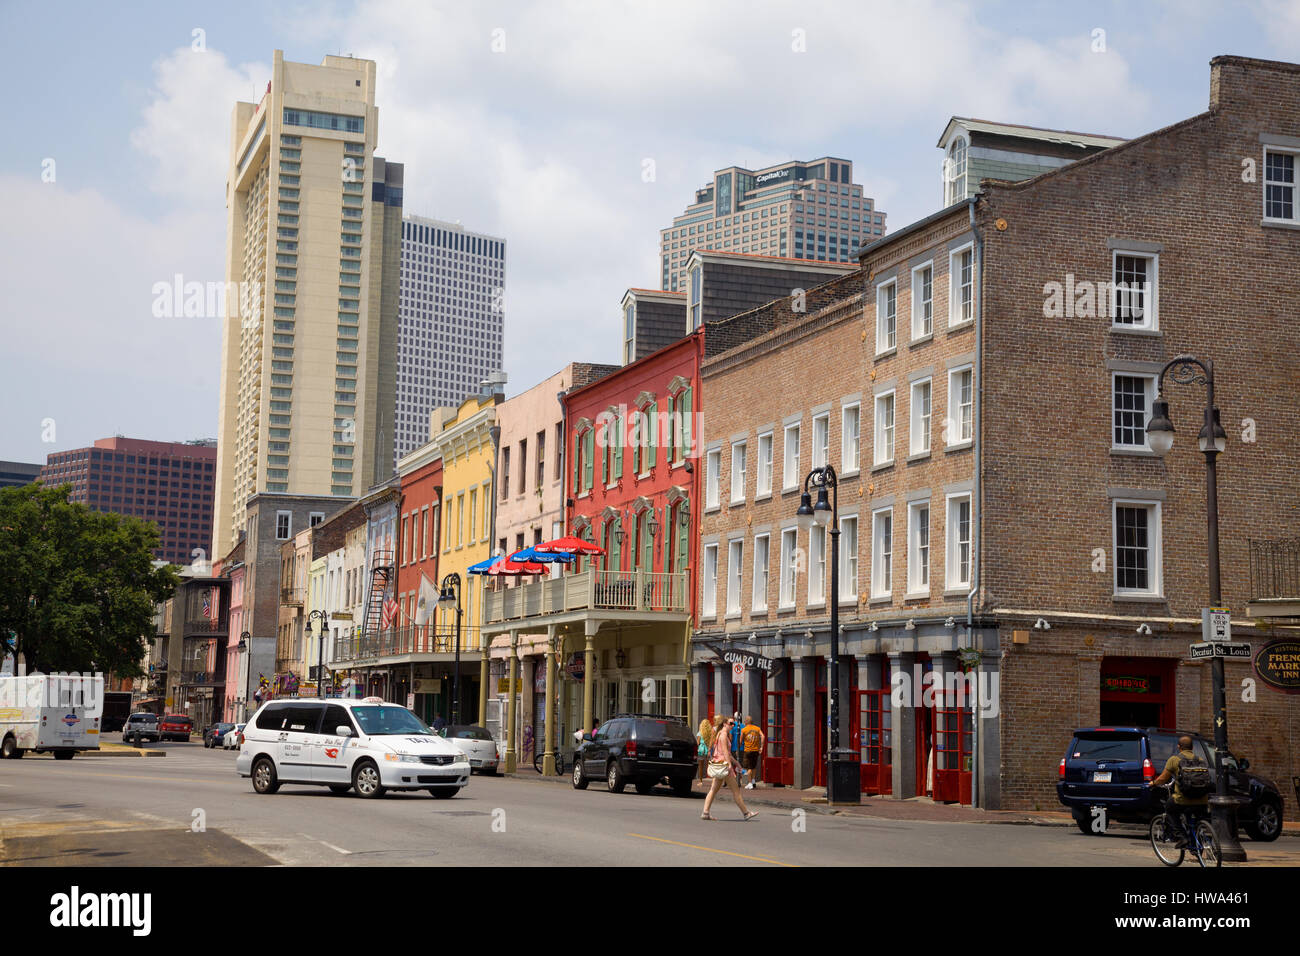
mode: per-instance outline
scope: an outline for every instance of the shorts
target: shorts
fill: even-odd
[[[741,765],[744,770],[756,770],[758,765],[759,751],[744,751],[741,755]]]

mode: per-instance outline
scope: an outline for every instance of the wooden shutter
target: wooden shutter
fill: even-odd
[[[626,422],[620,417],[616,417],[613,426],[615,434],[614,459],[614,480],[620,480],[623,476],[623,448],[626,438]]]
[[[648,407],[647,412],[649,419],[647,427],[648,434],[647,439],[647,459],[644,470],[648,471],[656,465],[659,439],[659,433],[657,411],[657,402],[652,402]]]
[[[609,554],[608,569],[617,572],[622,570],[622,561],[621,546],[617,534],[620,529],[621,519],[616,517],[607,523],[608,535],[607,549]]]
[[[594,428],[584,434],[582,442],[583,448],[583,474],[584,478],[583,491],[591,489],[593,482],[594,452]]]
[[[693,389],[687,388],[681,395],[682,444],[683,442],[682,453],[683,458],[690,456],[692,451],[692,411],[693,407],[692,398]]]
[[[581,436],[575,436],[572,463],[573,461],[573,477],[572,496],[575,497],[582,491],[581,482],[581,470],[583,458],[581,448],[583,440]]]
[[[671,505],[665,505],[662,531],[664,546],[662,571],[666,573],[672,570],[672,550],[674,539],[672,524],[673,512]]]

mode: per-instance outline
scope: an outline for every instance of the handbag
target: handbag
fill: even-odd
[[[712,778],[726,778],[730,773],[730,767],[729,763],[721,761],[710,761],[708,765],[708,775]]]

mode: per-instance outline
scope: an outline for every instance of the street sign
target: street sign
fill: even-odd
[[[1213,641],[1190,644],[1190,660],[1198,660],[1216,658],[1251,659],[1251,644],[1242,642],[1234,642]]]
[[[733,683],[738,683],[742,682],[744,677],[746,668],[744,663],[737,661],[732,664],[732,677]]]
[[[1202,632],[1204,641],[1231,641],[1231,624],[1230,619],[1231,613],[1229,609],[1211,607],[1202,609]]]

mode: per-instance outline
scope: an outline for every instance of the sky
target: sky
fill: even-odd
[[[833,155],[853,160],[855,175],[894,231],[937,210],[942,197],[939,136],[952,115],[1133,138],[1207,109],[1210,58],[1222,54],[1300,60],[1300,0],[1069,3],[823,0],[553,0],[537,2],[359,0],[353,3],[28,3],[0,0],[0,76],[9,92],[0,175],[0,459],[43,463],[47,455],[115,435],[179,442],[218,434],[220,320],[154,316],[155,283],[224,281],[226,169],[233,104],[261,99],[276,48],[290,60],[318,64],[326,54],[349,54],[377,61],[378,154],[405,165],[404,212],[451,220],[508,240],[504,354],[510,396],[574,361],[617,363],[620,349],[619,303],[626,288],[658,285],[658,236],[718,168]]]

